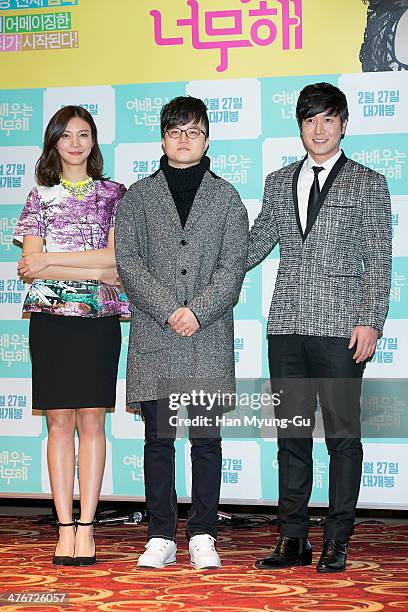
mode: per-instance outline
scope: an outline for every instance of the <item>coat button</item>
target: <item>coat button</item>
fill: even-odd
[[[187,274],[187,270],[186,269],[182,269],[181,272],[182,275],[186,275]]]
[[[183,241],[182,239],[180,243],[182,246],[186,246],[187,242],[187,241],[183,239]]]
[[[184,300],[184,306],[187,306],[188,302],[187,300]]]

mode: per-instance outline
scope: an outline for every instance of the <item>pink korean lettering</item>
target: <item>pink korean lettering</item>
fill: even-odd
[[[177,28],[189,27],[191,31],[191,44],[194,49],[203,50],[219,49],[220,53],[220,62],[216,68],[217,72],[224,72],[229,67],[229,49],[259,46],[269,46],[276,42],[281,31],[281,46],[283,50],[294,49],[303,49],[303,23],[302,0],[257,0],[258,8],[249,8],[247,15],[250,23],[248,35],[244,35],[244,19],[243,8],[211,11],[204,11],[204,34],[206,38],[235,36],[232,40],[204,40],[200,32],[200,11],[199,0],[186,0],[186,4],[190,9],[190,16],[186,18],[180,18],[176,20]],[[186,36],[175,36],[169,37],[163,35],[163,19],[160,10],[152,9],[149,14],[153,17],[153,28],[156,45],[163,46],[186,45]],[[231,20],[231,25],[217,25],[217,21],[227,19]],[[251,5],[255,0],[239,0],[240,4]],[[280,14],[280,25],[277,26]],[[258,18],[252,22],[253,17]]]

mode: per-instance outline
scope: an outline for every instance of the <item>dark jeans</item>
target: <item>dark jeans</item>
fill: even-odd
[[[352,357],[357,347],[348,350],[349,338],[320,337],[291,334],[287,335],[270,335],[268,348],[272,390],[281,394],[281,405],[275,410],[276,418],[300,416],[310,420],[310,426],[302,429],[278,429],[279,497],[278,509],[282,535],[290,537],[306,537],[308,532],[307,508],[313,485],[312,437],[318,395],[323,419],[326,444],[330,458],[329,477],[329,507],[324,529],[324,537],[341,541],[347,541],[354,524],[355,512],[359,491],[363,456],[360,429],[360,404],[361,384],[365,363],[356,364]]]
[[[146,502],[149,513],[148,538],[158,537],[175,540],[177,521],[177,496],[175,486],[175,452],[174,443],[177,429],[168,425],[168,418],[178,413],[169,410],[167,401],[142,401],[142,412],[145,423],[144,469]],[[210,430],[191,426],[189,430],[191,445],[192,479],[192,489],[191,493],[192,503],[188,513],[186,527],[189,537],[200,534],[208,534],[215,538],[217,534],[217,512],[220,492],[222,455],[219,427],[214,427]],[[193,419],[197,412],[189,408],[189,417]],[[204,433],[212,437],[201,437]]]

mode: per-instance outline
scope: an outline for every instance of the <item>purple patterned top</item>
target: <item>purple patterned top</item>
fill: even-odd
[[[51,187],[37,186],[31,190],[14,232],[14,238],[21,243],[25,235],[44,237],[47,252],[66,252],[99,249],[107,247],[109,230],[114,226],[117,205],[127,190],[124,185],[108,180],[99,180],[94,182],[94,189],[80,201],[60,184]],[[23,312],[44,312],[68,316],[99,317],[117,314],[129,317],[128,303],[127,298],[120,287],[111,287],[97,281],[57,281],[36,279],[32,284],[24,303]]]

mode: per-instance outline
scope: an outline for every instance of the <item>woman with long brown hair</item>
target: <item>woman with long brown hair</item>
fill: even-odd
[[[121,341],[119,317],[128,313],[126,297],[115,285],[118,281],[114,251],[114,223],[117,204],[126,191],[124,186],[104,178],[102,157],[97,138],[97,130],[91,114],[80,106],[66,106],[56,112],[46,128],[43,152],[36,166],[37,186],[31,190],[15,230],[15,238],[23,244],[22,257],[18,264],[19,275],[33,280],[22,310],[31,313],[29,338],[32,363],[32,407],[46,411],[48,434],[47,454],[51,488],[59,523],[59,538],[53,559],[55,565],[90,565],[96,561],[93,525],[105,464],[105,411],[115,404],[116,380]],[[78,472],[80,491],[80,521],[73,522],[72,508],[75,467],[74,431],[79,437]]]

